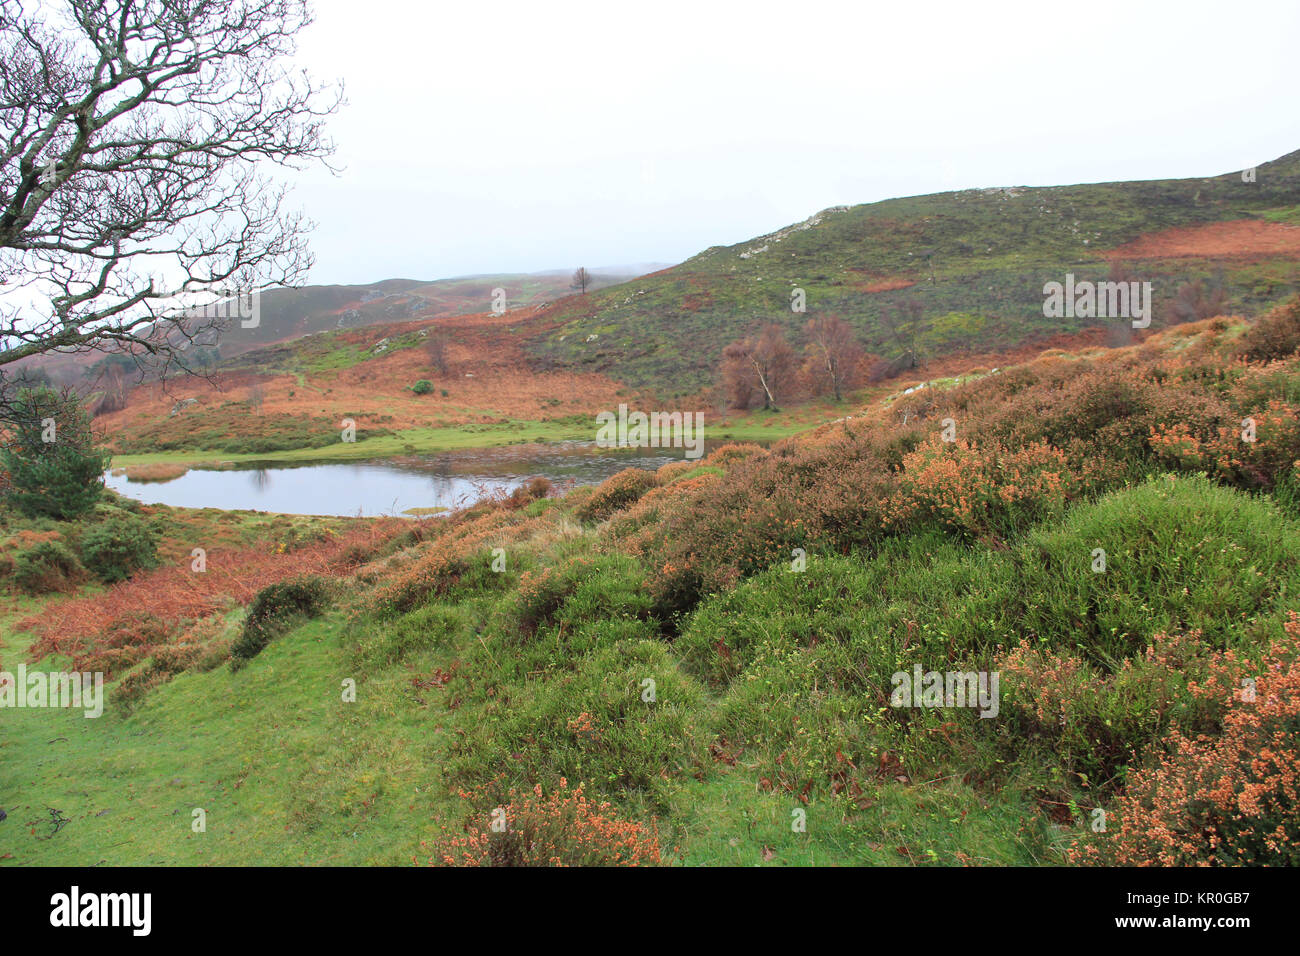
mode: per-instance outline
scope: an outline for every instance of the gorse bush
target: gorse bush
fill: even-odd
[[[434,386],[432,382],[428,380],[420,380],[411,385],[411,390],[414,394],[423,396],[434,392]]]
[[[232,669],[237,669],[261,652],[274,637],[288,629],[297,619],[316,617],[324,610],[330,600],[331,588],[327,579],[309,576],[274,583],[258,592],[250,608],[239,636],[231,647]]]
[[[1214,485],[1204,478],[1168,476],[1113,494],[1092,505],[1076,508],[1060,525],[1050,525],[1028,536],[1019,550],[1016,615],[1024,632],[1057,648],[1073,651],[1110,671],[1125,658],[1142,651],[1157,632],[1198,628],[1210,645],[1221,649],[1246,638],[1254,621],[1279,605],[1300,595],[1300,529],[1268,502]],[[1098,550],[1104,551],[1104,571],[1093,570],[1100,566]]]
[[[86,578],[85,569],[72,551],[61,540],[53,539],[40,541],[28,547],[18,550],[13,557],[13,578],[20,588],[32,594],[39,594],[72,590]]]
[[[93,525],[82,534],[79,545],[83,564],[102,581],[109,584],[126,579],[137,569],[154,567],[157,563],[157,535],[144,520],[130,515],[120,515]]]

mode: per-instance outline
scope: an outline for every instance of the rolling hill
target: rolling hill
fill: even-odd
[[[1224,297],[1215,311],[1254,311],[1278,302],[1300,287],[1300,155],[1298,151],[1255,168],[1253,182],[1240,171],[1208,178],[1043,187],[971,189],[824,210],[806,220],[737,245],[710,248],[674,267],[587,296],[562,300],[545,310],[555,326],[529,345],[536,368],[606,373],[633,387],[653,388],[665,395],[691,395],[710,384],[723,346],[768,322],[781,323],[796,341],[802,325],[812,313],[838,313],[856,329],[865,347],[888,361],[901,351],[885,320],[890,311],[914,302],[920,307],[919,344],[926,355],[1007,350],[1099,324],[1096,320],[1043,318],[1044,284],[1074,276],[1102,282],[1112,275],[1152,282],[1153,329],[1204,316],[1219,284]],[[808,315],[791,312],[791,294],[803,288]],[[1128,341],[1127,322],[1114,326],[1112,345]],[[1199,290],[1182,286],[1201,279]]]

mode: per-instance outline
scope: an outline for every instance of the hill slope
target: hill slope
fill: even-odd
[[[675,267],[551,307],[560,324],[530,347],[537,367],[605,372],[628,384],[674,394],[690,394],[710,384],[722,346],[767,322],[779,322],[795,336],[808,317],[791,311],[791,290],[805,289],[808,313],[838,313],[853,325],[867,348],[889,360],[901,351],[882,318],[887,310],[913,300],[922,308],[920,346],[929,355],[1013,347],[1098,324],[1096,320],[1043,318],[1043,285],[1073,272],[1078,279],[1106,280],[1115,261],[1125,277],[1153,282],[1154,329],[1180,321],[1174,297],[1182,284],[1199,278],[1210,285],[1221,272],[1227,311],[1248,312],[1276,303],[1300,287],[1300,151],[1257,167],[1255,182],[1244,182],[1241,171],[1209,178],[1046,187],[963,190],[825,210],[804,221],[738,245],[711,248]],[[1127,340],[1122,323],[1116,323],[1115,345]]]

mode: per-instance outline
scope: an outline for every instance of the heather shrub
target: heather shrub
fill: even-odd
[[[1043,743],[1056,765],[1081,777],[1094,793],[1107,791],[1119,779],[1122,769],[1152,746],[1163,741],[1172,726],[1214,729],[1219,713],[1189,692],[1189,686],[1206,679],[1212,667],[1212,650],[1202,640],[1199,630],[1182,633],[1156,635],[1142,654],[1125,659],[1118,669],[1109,674],[1075,655],[1021,641],[998,660],[1008,735],[1002,739],[1008,760],[1015,760],[1029,743]]]
[[[752,443],[729,443],[721,446],[708,455],[706,459],[708,464],[720,467],[725,469],[736,462],[752,458],[765,456],[769,453],[760,446]]]
[[[598,486],[588,499],[578,506],[575,513],[582,521],[601,521],[636,502],[644,494],[659,483],[655,473],[633,468],[628,468],[614,475]]]
[[[545,498],[552,490],[552,481],[542,476],[535,476],[514,490],[505,500],[506,506],[513,509],[520,508],[537,500]]]
[[[1241,418],[1234,417],[1229,424],[1221,425],[1212,435],[1198,434],[1183,422],[1152,427],[1150,440],[1159,460],[1167,465],[1207,473],[1235,486],[1250,489],[1271,489],[1292,479],[1300,456],[1300,412],[1297,407],[1274,397],[1260,407],[1252,408]]]
[[[1062,512],[1079,485],[1062,452],[1041,442],[1013,449],[996,445],[977,447],[963,441],[945,442],[936,437],[904,457],[895,492],[890,498],[881,523],[892,532],[913,532],[929,525],[977,538],[990,535],[1011,536],[1031,523]]]
[[[1239,339],[1239,354],[1249,361],[1264,362],[1291,357],[1300,347],[1300,295],[1277,307],[1253,323]]]
[[[857,445],[817,445],[804,449],[784,447],[775,452],[747,458],[733,465],[724,478],[701,479],[701,484],[681,489],[687,496],[662,512],[662,518],[637,537],[638,548],[652,569],[650,588],[657,614],[667,622],[693,609],[704,596],[729,590],[744,577],[791,560],[796,548],[807,552],[827,546],[871,539],[874,521],[866,520],[881,509],[879,488],[888,475],[867,452],[859,452]]]
[[[571,789],[563,777],[547,794],[539,784],[526,791],[511,790],[501,805],[491,811],[502,815],[504,828],[493,829],[494,816],[485,813],[465,828],[464,835],[446,839],[440,844],[428,865],[473,866],[620,866],[659,865],[664,862],[657,832],[641,823],[621,819],[610,803],[589,800],[581,785]]]
[[[1112,812],[1119,822],[1098,838],[1076,842],[1070,854],[1074,862],[1154,866],[1259,865],[1292,866],[1300,862],[1300,619],[1294,612],[1259,668],[1235,668],[1235,676],[1248,680],[1225,680],[1209,689],[1224,709],[1222,732],[1217,735],[1190,735],[1175,727],[1165,748],[1158,748],[1147,765],[1133,773]]]
[[[435,541],[407,567],[377,591],[371,603],[376,610],[401,613],[414,609],[432,597],[443,595],[456,585],[470,565],[453,542]]]
[[[631,557],[616,553],[594,557],[580,555],[523,572],[513,593],[507,601],[507,613],[519,635],[530,637],[546,626],[572,628],[591,621],[629,617],[645,619],[650,615],[650,601],[645,591],[644,574],[639,563]]]

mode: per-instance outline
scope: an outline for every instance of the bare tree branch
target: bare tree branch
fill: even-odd
[[[322,124],[341,102],[341,94],[289,68],[296,33],[312,19],[306,0],[41,0],[0,0],[0,367],[46,351],[123,351],[159,369],[189,370],[185,352],[193,342],[212,343],[229,319],[191,306],[196,295],[215,299],[276,285],[300,285],[313,261],[304,239],[310,224],[285,208],[286,189],[275,173],[326,160],[333,150]]]

